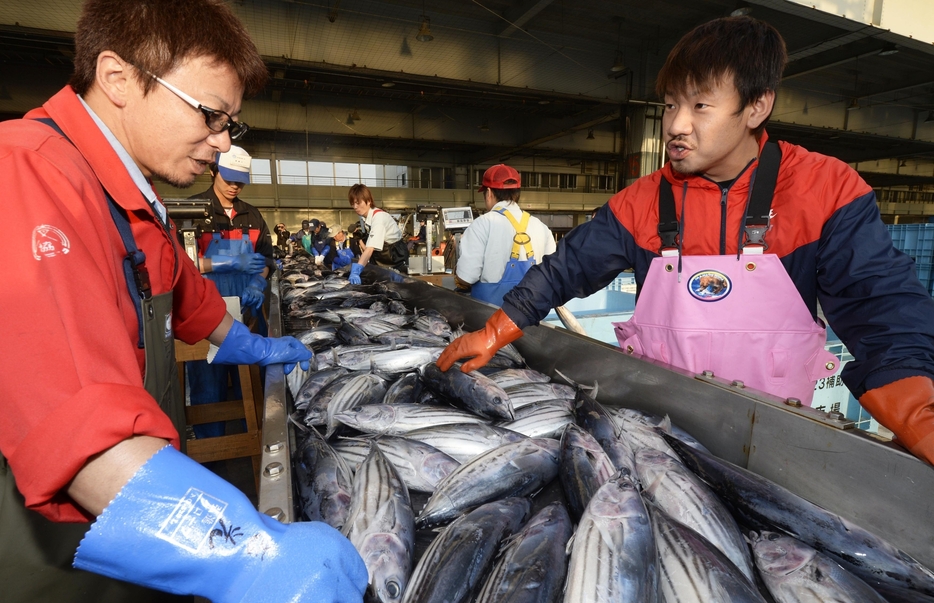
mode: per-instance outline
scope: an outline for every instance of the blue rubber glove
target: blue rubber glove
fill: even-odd
[[[298,362],[302,369],[307,371],[313,355],[311,351],[294,337],[287,336],[276,338],[269,338],[254,334],[241,322],[235,320],[226,337],[212,358],[209,353],[208,363],[221,364],[244,365],[257,364],[261,366],[277,363],[284,363],[283,372],[288,375]]]
[[[349,278],[349,282],[355,285],[359,285],[362,283],[360,275],[364,267],[358,263],[354,263],[351,267]]]
[[[240,297],[242,305],[246,307],[251,307],[256,309],[260,309],[264,300],[264,293],[266,285],[266,279],[260,274],[256,274],[251,279],[241,294]]]
[[[353,252],[349,249],[339,249],[333,263],[333,268],[337,269],[350,264],[353,260]]]
[[[216,255],[210,257],[212,272],[219,273],[244,272],[252,274],[261,272],[265,266],[265,257],[258,253],[248,253],[239,255]]]
[[[231,603],[269,601],[298,601],[338,603],[360,603],[368,580],[367,569],[351,542],[322,521],[284,524],[258,512],[238,489],[168,445],[154,455],[127,483],[93,525],[80,544],[73,563],[76,568],[175,594],[203,596],[215,603]]]

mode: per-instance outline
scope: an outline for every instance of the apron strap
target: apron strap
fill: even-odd
[[[760,246],[764,252],[768,247],[764,237],[769,228],[772,201],[777,180],[782,154],[779,146],[776,142],[768,141],[763,148],[755,174],[742,232],[741,231],[740,249],[750,246]]]
[[[676,215],[675,201],[671,183],[662,175],[659,187],[659,218],[657,230],[661,240],[661,244],[659,250],[659,255],[666,249],[674,249],[678,248],[678,238],[680,235],[680,224]]]
[[[124,210],[118,206],[108,191],[102,186],[103,191],[107,199],[109,210],[126,249],[127,253],[123,261],[124,274],[130,296],[134,301],[139,326],[138,335],[138,349],[144,349],[144,326],[141,300],[152,298],[151,286],[148,271],[145,265],[145,253],[138,249],[135,243],[130,226],[128,216]],[[36,120],[52,128],[70,142],[70,140],[54,120],[47,118],[40,118]]]
[[[518,260],[520,247],[524,249],[527,260],[534,260],[534,251],[531,244],[531,240],[527,232],[528,224],[531,216],[528,212],[522,211],[521,221],[517,222],[513,216],[503,208],[494,211],[505,217],[506,217],[516,232],[513,239],[513,244],[510,257],[514,260]]]

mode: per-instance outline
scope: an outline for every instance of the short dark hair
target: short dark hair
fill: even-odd
[[[692,87],[707,89],[725,76],[732,75],[734,85],[740,96],[739,111],[752,104],[767,91],[777,92],[787,60],[787,53],[785,43],[778,31],[767,23],[747,16],[719,18],[697,26],[680,40],[671,51],[656,80],[656,92],[659,97],[684,95]],[[761,131],[768,121],[768,116],[757,130]]]
[[[514,202],[518,202],[520,197],[521,189],[514,188],[512,189],[499,189],[491,188],[489,189],[492,193],[497,202],[507,201]]]
[[[97,59],[101,52],[111,50],[137,68],[161,77],[179,66],[185,59],[204,56],[230,66],[236,73],[244,89],[244,97],[251,97],[262,89],[268,78],[268,71],[244,26],[223,0],[86,0],[75,33],[75,71],[69,83],[77,94],[85,94],[91,87],[96,77]],[[145,95],[158,83],[152,78],[136,73],[142,84]]]

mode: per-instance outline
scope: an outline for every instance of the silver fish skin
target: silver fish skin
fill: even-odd
[[[317,357],[314,357],[311,363],[308,371],[303,370],[299,364],[296,364],[294,369],[289,374],[285,376],[287,385],[294,399],[296,398],[301,387],[310,375],[319,368],[317,361]]]
[[[547,383],[551,380],[549,376],[532,369],[511,368],[513,369],[503,369],[487,374],[487,376],[505,390],[510,387],[531,383]]]
[[[576,390],[572,386],[556,383],[525,383],[504,388],[507,394],[512,399],[528,398],[534,401],[548,400],[553,399],[564,399],[573,400],[576,395]]]
[[[412,430],[438,425],[458,423],[486,423],[485,419],[464,411],[450,407],[422,404],[398,404],[394,405],[372,404],[349,409],[335,414],[335,418],[345,424],[361,432],[379,435],[405,435]]]
[[[402,599],[413,564],[415,535],[414,516],[407,488],[393,465],[382,452],[377,444],[373,443],[367,456],[354,475],[351,510],[343,531],[361,556],[368,570],[368,599],[386,603],[398,603]]]
[[[524,368],[526,364],[524,357],[520,354],[515,346],[510,343],[500,348],[494,355],[498,356],[507,360],[507,368]]]
[[[636,469],[642,488],[642,496],[653,502],[671,517],[702,535],[731,561],[752,584],[755,580],[752,560],[745,540],[734,518],[712,490],[681,463],[661,451],[645,448],[636,452]]]
[[[310,400],[305,409],[305,413],[303,423],[309,427],[326,425],[328,418],[328,408],[333,397],[339,392],[348,381],[356,376],[354,373],[347,373],[334,379],[326,385]]]
[[[431,426],[406,433],[405,438],[417,440],[433,446],[462,463],[466,462],[492,449],[507,443],[520,441],[528,436],[507,429],[481,423],[458,423],[452,424]]]
[[[367,345],[338,347],[332,348],[332,352],[336,357],[333,363],[349,370],[359,372],[371,370],[372,360],[375,355],[391,351],[397,351],[404,348],[404,346],[394,347],[382,344],[365,344]],[[326,353],[323,351],[318,357]]]
[[[514,420],[514,411],[508,396],[505,391],[488,378],[476,371],[466,374],[456,368],[443,373],[434,362],[424,366],[421,371],[424,384],[430,389],[440,394],[461,407],[480,416],[495,420]]]
[[[383,400],[383,404],[396,404],[415,403],[421,388],[419,377],[416,371],[407,374],[396,380],[390,385]]]
[[[527,496],[537,491],[549,483],[557,476],[560,450],[558,441],[544,438],[528,438],[521,441],[504,445],[489,451],[463,464],[438,484],[434,492],[416,518],[417,528],[429,527],[446,523],[469,510],[490,501],[515,496]]]
[[[294,396],[294,406],[296,410],[305,410],[310,403],[324,387],[339,377],[349,374],[347,370],[339,367],[321,370],[311,373]]]
[[[515,419],[511,421],[501,421],[494,423],[494,425],[514,431],[530,437],[538,437],[559,438],[566,425],[574,422],[575,417],[568,400],[548,400],[525,406],[515,411]]]
[[[360,329],[369,337],[373,338],[397,330],[398,326],[391,322],[382,319],[381,317],[386,315],[381,314],[370,318],[355,320],[353,324]]]
[[[617,425],[605,407],[581,389],[579,389],[575,398],[575,408],[576,422],[594,437],[600,444],[617,470],[626,470],[631,475],[635,476],[635,467],[634,452],[627,442],[620,439]]]
[[[482,580],[491,566],[501,541],[519,530],[529,513],[530,503],[526,498],[507,498],[485,504],[459,518],[444,528],[429,546],[416,565],[403,598],[403,603],[465,603],[474,589]]]
[[[617,422],[618,426],[622,429],[622,419],[625,418],[634,421],[640,422],[650,427],[658,427],[663,431],[672,435],[692,447],[709,453],[708,449],[689,433],[672,422],[668,416],[661,417],[645,411],[622,407],[608,408],[608,410]]]
[[[659,562],[659,600],[668,603],[708,603],[714,601],[721,603],[766,603],[756,589],[722,553],[701,535],[671,518],[664,511],[650,504]]]
[[[512,603],[552,603],[560,598],[567,570],[567,560],[566,545],[573,531],[573,524],[564,506],[558,501],[546,506],[533,516],[520,531],[506,540],[501,546],[497,561],[474,600],[475,603],[495,603],[506,601]]]
[[[342,424],[334,415],[354,407],[380,403],[386,394],[386,380],[376,374],[368,373],[358,375],[348,380],[340,390],[335,393],[328,406],[327,415],[327,430],[325,437],[330,438]]]
[[[443,351],[445,347],[417,347],[378,353],[371,358],[371,370],[378,373],[388,375],[396,375],[414,370],[426,364],[435,362]]]
[[[381,334],[374,338],[381,343],[392,345],[398,345],[403,344],[412,346],[427,347],[443,347],[448,343],[444,338],[422,331],[411,329],[398,329]]]
[[[415,321],[413,325],[415,329],[420,330],[445,339],[450,339],[452,333],[450,325],[443,317],[435,315],[421,315]]]
[[[353,482],[353,473],[342,457],[338,455],[316,430],[310,429],[305,440],[294,453],[295,478],[304,515],[308,521],[322,521],[338,530],[342,530],[350,511]]]
[[[592,497],[569,544],[570,557],[564,603],[614,603],[623,601],[634,603],[654,603],[657,599],[656,549],[650,516],[631,477],[618,471]]]
[[[294,337],[307,346],[311,346],[325,342],[333,341],[336,336],[336,326],[325,326],[321,327],[316,327],[296,334]]]
[[[560,440],[561,450],[559,477],[571,515],[575,522],[579,521],[593,495],[615,472],[612,462],[595,439],[590,434],[574,423],[569,423],[565,428]]]
[[[661,436],[661,432],[656,428],[647,425],[641,422],[632,420],[624,417],[619,420],[620,430],[619,438],[627,443],[634,452],[646,448],[652,449],[660,451],[677,460],[681,460],[678,456],[671,448]]]
[[[354,470],[366,457],[370,449],[370,442],[375,441],[381,450],[394,466],[409,490],[430,493],[434,491],[438,483],[460,466],[460,462],[437,449],[425,443],[399,436],[379,436],[373,439],[353,438],[338,439],[332,446]]]
[[[796,603],[805,601],[816,603],[886,603],[885,599],[864,582],[825,555],[789,536],[765,531],[758,534],[754,532],[750,535],[756,566],[770,593],[777,603]]]
[[[934,573],[909,555],[884,539],[756,474],[686,445],[676,438],[663,433],[664,438],[680,457],[686,466],[713,488],[740,523],[768,527],[788,533],[830,557],[878,591],[885,589],[887,593],[902,590],[908,591],[901,599],[910,600],[912,591],[930,598],[934,596]],[[887,597],[893,602],[898,601],[891,594]]]

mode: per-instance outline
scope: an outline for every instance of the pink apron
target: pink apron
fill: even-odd
[[[838,359],[824,348],[826,338],[824,326],[815,322],[778,257],[773,254],[745,253],[739,256],[683,256],[680,280],[677,255],[653,259],[632,318],[627,322],[613,323],[622,352],[641,355],[697,373],[707,370],[724,379],[740,380],[747,386],[785,398],[799,398],[804,405],[810,405],[817,379],[835,374]]]

